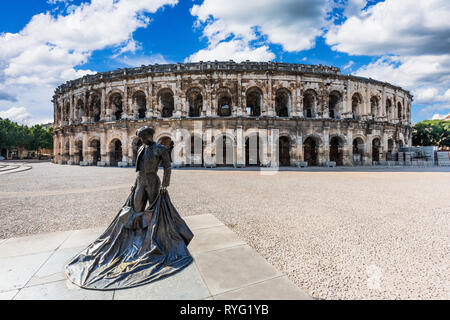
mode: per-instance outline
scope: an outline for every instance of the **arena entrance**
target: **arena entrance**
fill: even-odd
[[[233,166],[234,164],[234,156],[233,143],[232,139],[226,136],[220,136],[216,141],[216,166]]]
[[[379,155],[380,153],[380,141],[378,138],[374,138],[372,142],[372,161],[378,163],[380,159]]]
[[[279,166],[290,166],[290,138],[285,136],[283,136],[279,138]]]
[[[110,142],[110,165],[113,166],[118,166],[118,163],[122,161],[122,144],[120,140],[116,139]]]
[[[89,147],[90,147],[92,151],[93,165],[97,165],[97,163],[101,161],[101,154],[100,141],[98,140],[92,140],[90,143]]]
[[[248,166],[260,166],[260,157],[259,140],[259,136],[255,134],[256,135],[252,135],[246,139],[245,148],[245,165]]]
[[[76,155],[76,163],[80,164],[80,162],[84,161],[83,154],[83,144],[82,140],[77,140],[75,144],[76,150],[75,157]]]
[[[344,144],[341,138],[335,136],[331,138],[330,143],[329,157],[330,161],[331,161],[335,162],[337,166],[342,166],[343,164],[343,148]]]
[[[308,166],[317,166],[318,164],[318,145],[317,140],[311,137],[308,137],[305,141],[303,146],[304,152],[304,161],[308,163]]]
[[[364,141],[360,138],[355,138],[353,141],[353,163],[357,165],[361,165],[363,164],[364,156],[363,158],[364,150]]]

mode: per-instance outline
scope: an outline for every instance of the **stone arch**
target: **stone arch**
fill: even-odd
[[[83,154],[83,139],[80,137],[75,140],[74,145],[75,153],[74,151],[75,163],[80,164],[80,162],[84,161],[85,160]]]
[[[202,136],[195,133],[191,135],[190,146],[190,159],[189,164],[192,166],[203,166],[204,162],[204,158],[205,142]]]
[[[86,116],[86,111],[84,101],[82,98],[78,98],[76,104],[74,118],[74,120],[78,122],[82,121],[82,117],[85,116]]]
[[[391,121],[392,107],[392,102],[390,98],[386,98],[385,111],[386,116],[387,120],[387,121]]]
[[[108,96],[108,107],[113,115],[113,120],[120,120],[122,117],[124,111],[123,108],[123,94],[120,90],[116,89],[114,89]]]
[[[360,136],[356,136],[353,138],[352,147],[353,163],[358,165],[362,165],[364,163],[364,159],[365,143],[364,137]]]
[[[309,118],[315,118],[316,114],[317,106],[318,96],[315,90],[313,89],[308,89],[304,92],[303,97],[303,113],[304,117]]]
[[[377,136],[372,139],[372,163],[374,164],[378,164],[380,160],[381,138]]]
[[[398,102],[397,105],[397,116],[398,120],[403,120],[402,106],[401,102]]]
[[[335,134],[336,135],[330,135],[329,142],[329,160],[335,162],[337,166],[342,166],[343,164],[345,139],[343,138],[339,135]]]
[[[188,115],[190,117],[199,117],[202,115],[203,109],[203,95],[201,89],[197,87],[192,87],[187,91],[186,96],[187,101],[189,110]]]
[[[275,96],[275,112],[278,117],[289,117],[291,108],[291,92],[286,88],[280,88],[276,91]]]
[[[86,116],[93,118],[93,121],[96,122],[100,121],[101,109],[101,95],[99,92],[95,91],[90,91],[88,95],[88,109],[86,113]]]
[[[220,116],[231,116],[232,112],[232,96],[231,91],[227,88],[221,87],[217,92],[217,115]]]
[[[71,102],[67,101],[64,103],[63,120],[64,121],[69,121],[70,117],[70,103]]]
[[[352,96],[352,118],[356,120],[359,120],[362,113],[362,108],[363,100],[362,96],[359,92],[355,92]]]
[[[118,166],[118,163],[122,161],[123,155],[123,147],[122,142],[120,138],[115,137],[110,140],[110,141],[108,145],[108,152],[109,164],[112,166]]]
[[[263,103],[263,94],[262,90],[258,87],[254,86],[247,89],[246,94],[246,106],[247,114],[250,116],[255,116],[257,117],[261,115],[261,111]]]
[[[248,166],[260,166],[261,162],[261,154],[260,141],[261,138],[258,131],[252,131],[245,135],[244,140],[245,138],[245,165]]]
[[[318,166],[319,164],[319,146],[321,143],[320,138],[314,135],[308,135],[303,142],[304,161],[308,163],[308,166]]]
[[[147,97],[145,91],[138,89],[136,90],[135,90],[132,96],[132,103],[135,109],[137,119],[143,119],[146,117],[147,107]]]
[[[93,136],[95,137],[91,137],[88,141],[88,152],[92,159],[92,163],[93,165],[97,165],[101,160],[101,140],[99,136]]]
[[[373,118],[376,118],[378,116],[379,112],[379,98],[376,96],[372,96],[370,99],[370,111]]]
[[[235,137],[225,132],[220,132],[214,136],[215,154],[216,166],[233,166],[235,162],[235,158],[236,154],[235,149],[236,144]]]
[[[291,149],[293,141],[289,135],[280,135],[278,141],[278,163],[280,167],[283,166],[290,166],[291,158]]]
[[[161,115],[164,118],[168,118],[173,116],[174,108],[174,96],[173,91],[169,88],[164,88],[160,90],[159,90],[157,95],[159,104],[160,105]]]
[[[343,100],[342,95],[339,91],[335,90],[334,90],[330,92],[329,97],[329,104],[328,109],[329,117],[333,119],[339,119],[342,111]]]

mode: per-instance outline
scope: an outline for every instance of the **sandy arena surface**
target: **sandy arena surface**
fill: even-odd
[[[330,299],[450,299],[450,168],[405,170],[358,169],[283,171],[273,175],[261,175],[259,171],[241,170],[173,170],[169,191],[173,202],[182,215],[212,214],[229,226],[277,268],[286,274],[300,287],[315,298]],[[106,226],[116,214],[126,199],[135,176],[134,168],[112,168],[61,166],[45,163],[31,163],[32,169],[24,172],[0,175],[0,239],[37,233]]]

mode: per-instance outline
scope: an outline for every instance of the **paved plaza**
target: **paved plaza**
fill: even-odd
[[[239,243],[255,256],[262,257],[279,272],[264,279],[283,279],[285,289],[292,282],[309,296],[324,299],[450,299],[450,168],[365,168],[291,169],[275,173],[241,169],[173,169],[169,191],[173,203],[187,222],[197,216],[214,217],[232,231]],[[30,163],[23,172],[17,167],[5,173],[0,169],[0,239],[16,238],[44,233],[68,237],[76,230],[88,229],[100,231],[109,224],[125,201],[135,178],[134,168],[114,168],[63,166],[46,163]],[[29,266],[28,273],[39,277],[40,270],[51,279],[54,275],[41,264],[36,268],[19,259],[27,253],[21,251],[13,265]],[[203,230],[193,230],[197,240],[220,237],[211,227],[208,235],[202,235]],[[5,249],[10,240],[0,240],[0,259],[11,259]],[[22,285],[38,288],[40,279],[22,280]],[[192,280],[197,269],[201,275],[202,267],[195,264],[196,270],[186,270]],[[42,263],[52,258],[44,253],[31,253],[39,255]],[[64,253],[55,256],[56,247],[51,250],[55,259],[63,259]],[[2,299],[13,290],[0,289]],[[206,298],[220,294],[210,292],[197,298]],[[61,285],[61,280],[52,279],[54,286]],[[1,274],[8,265],[0,262]],[[195,253],[194,243],[188,248]],[[229,291],[238,291],[238,286]],[[247,254],[241,254],[244,261]],[[271,288],[277,285],[265,284]]]

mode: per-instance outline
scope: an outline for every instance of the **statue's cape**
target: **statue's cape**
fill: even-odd
[[[187,248],[188,243],[193,239],[193,234],[172,204],[167,190],[162,190],[148,210],[141,212],[134,212],[132,203],[134,195],[134,189],[124,205],[111,224],[102,235],[69,262],[65,267],[66,276],[74,283],[81,287],[90,289],[107,290],[126,288],[142,285],[162,278],[179,271],[190,264],[193,260]]]

